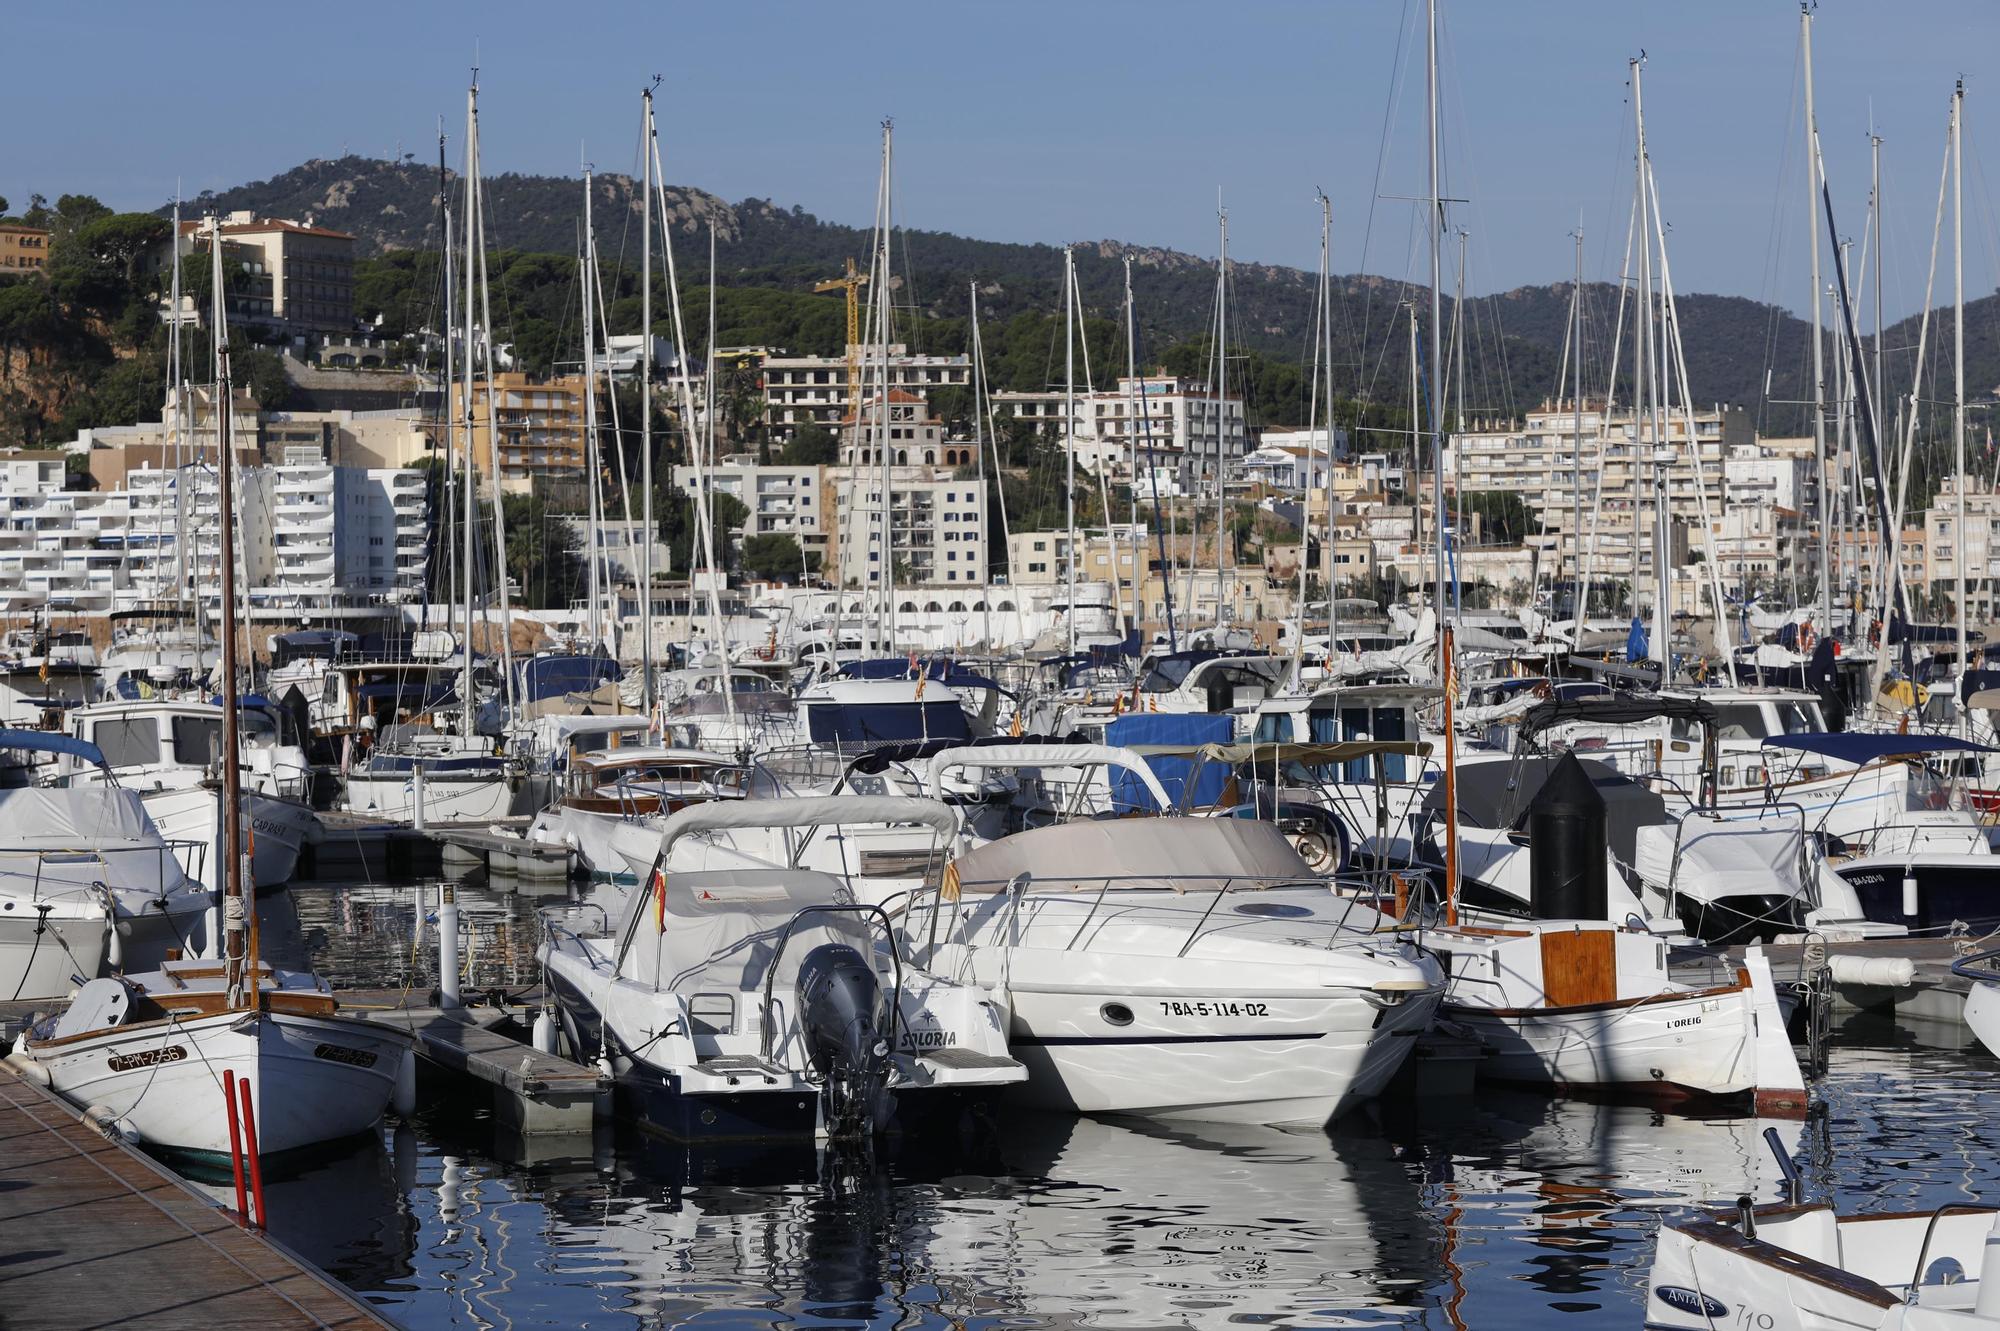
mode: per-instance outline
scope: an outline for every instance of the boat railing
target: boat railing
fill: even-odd
[[[611,936],[608,912],[600,904],[592,902],[573,902],[561,907],[543,911],[541,915],[544,931],[553,938],[566,937],[577,945],[577,950],[595,971],[604,965],[596,950],[585,945],[585,937],[577,929],[559,921],[558,917],[572,917],[588,910],[595,910],[600,916],[600,932],[594,936],[602,938]]]
[[[2000,948],[1970,953],[1954,959],[1949,968],[1953,975],[1975,983],[2000,981]]]
[[[1798,819],[1798,847],[1794,857],[1798,880],[1793,896],[1815,896],[1812,858],[1816,844],[1815,838],[1808,834],[1808,812],[1805,806],[1795,801],[1770,800],[1753,810],[1733,809],[1729,806],[1697,805],[1677,819],[1667,881],[1664,887],[1665,908],[1670,914],[1677,909],[1678,886],[1684,849],[1683,843],[1689,821],[1698,818],[1708,818],[1722,828],[1762,822],[1767,814],[1795,814]]]
[[[940,886],[913,890],[905,915],[914,915],[919,895],[932,895],[932,910],[939,913],[947,901],[953,906],[954,924],[963,939],[969,928],[961,907],[965,896],[1015,897],[1014,912],[1017,917],[1026,898],[1034,895],[1038,913],[1056,902],[1090,902],[1061,951],[1089,950],[1086,935],[1104,908],[1126,893],[1146,893],[1157,897],[1163,890],[1188,899],[1184,906],[1161,900],[1150,900],[1137,909],[1162,918],[1195,917],[1175,957],[1185,958],[1204,933],[1225,898],[1257,892],[1291,889],[1311,889],[1338,906],[1337,913],[1324,916],[1312,912],[1310,920],[1327,929],[1329,950],[1345,939],[1357,942],[1376,932],[1356,925],[1352,917],[1359,908],[1379,917],[1380,907],[1364,898],[1332,892],[1325,878],[1248,875],[1133,875],[1045,876],[1041,884],[1057,889],[1036,894],[1037,880],[1025,872],[1010,879],[958,880],[949,874]],[[1231,923],[1290,917],[1284,914],[1251,911]],[[1197,897],[1206,897],[1197,910]]]
[[[1929,1248],[1939,1221],[1948,1213],[1983,1215],[1992,1215],[1993,1208],[1975,1203],[1946,1202],[1930,1213],[1919,1249],[1911,1281],[1908,1286],[1908,1301],[1912,1306],[1920,1303],[1920,1293]]]
[[[156,878],[160,885],[159,899],[163,900],[167,890],[169,858],[182,878],[199,880],[204,864],[207,846],[198,840],[164,840],[159,842],[127,847],[77,846],[0,847],[0,857],[31,853],[35,858],[35,869],[32,875],[20,870],[0,867],[0,880],[30,879],[30,900],[43,900],[44,871],[52,857],[69,857],[72,863],[94,861],[110,871],[114,862],[111,857],[152,856],[155,860]],[[61,881],[61,892],[66,895],[82,888],[95,888],[104,894],[107,906],[111,904],[114,887],[101,879],[86,884],[67,879]],[[51,895],[56,893],[52,882]]]
[[[773,1015],[779,1010],[773,997],[778,964],[795,929],[801,920],[811,915],[846,914],[862,916],[880,923],[889,948],[893,971],[890,1013],[889,1049],[900,1048],[899,1029],[901,1025],[902,958],[895,931],[887,914],[877,905],[860,903],[813,904],[794,914],[781,932],[766,966],[760,1018],[760,1056],[768,1061],[771,1057],[773,1037],[778,1023]]]

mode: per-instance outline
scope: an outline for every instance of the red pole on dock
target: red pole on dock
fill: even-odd
[[[255,1202],[257,1225],[262,1228],[268,1228],[268,1217],[263,1188],[254,1109],[249,1081],[245,1077],[240,1083],[240,1090],[244,1143],[250,1174],[251,1191]]]
[[[246,1196],[236,1089],[236,1075],[234,1071],[225,1069],[223,1083],[225,1106],[229,1129],[231,1161],[234,1175],[237,1220],[240,1225],[247,1224]]]

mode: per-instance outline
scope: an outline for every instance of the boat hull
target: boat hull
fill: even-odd
[[[1718,993],[1499,1014],[1466,1004],[1446,1004],[1445,1017],[1468,1027],[1488,1052],[1478,1074],[1493,1080],[1574,1088],[1666,1101],[1747,1094],[1757,1089],[1750,988]]]
[[[424,776],[424,803],[426,821],[476,822],[501,818],[510,814],[515,796],[514,783],[503,773],[478,773],[436,772]],[[352,774],[346,778],[347,806],[350,811],[406,821],[415,819],[415,790],[413,777],[406,772],[384,775]]]
[[[163,837],[174,844],[184,871],[211,890],[218,889],[222,865],[217,839],[221,827],[219,790],[203,785],[143,792],[140,799]],[[293,877],[301,850],[318,833],[317,815],[302,802],[246,790],[243,794],[244,813],[251,830],[252,875],[258,888],[273,888],[287,883]]]
[[[102,909],[86,914],[50,915],[45,927],[27,902],[14,901],[12,910],[0,911],[0,996],[10,1000],[60,999],[77,987],[73,975],[91,979],[103,973],[111,934]]]
[[[1387,1005],[1356,990],[1330,996],[1272,995],[1246,989],[1177,992],[1171,999],[1100,990],[1013,987],[1012,1049],[1031,1073],[1014,1097],[1037,1107],[1076,1112],[1125,1114],[1156,1119],[1251,1124],[1322,1124],[1382,1091],[1427,1029],[1439,1003],[1437,992],[1419,993]],[[1110,1017],[1130,1016],[1125,1025],[1110,1025]]]
[[[1833,866],[1858,897],[1867,920],[1907,926],[1912,932],[1942,933],[1961,920],[1977,935],[2000,929],[2000,857],[1989,855],[1931,853],[1908,859],[1892,855],[1851,861]],[[1905,914],[1905,873],[1914,878],[1916,915]]]
[[[407,1034],[356,1017],[230,1012],[123,1026],[62,1043],[29,1043],[25,1053],[47,1070],[51,1088],[80,1109],[100,1108],[146,1146],[225,1158],[230,1150],[228,1121],[223,1100],[223,1074],[230,1070],[250,1086],[260,1153],[276,1155],[350,1137],[375,1125],[391,1100],[403,1059],[413,1047]]]

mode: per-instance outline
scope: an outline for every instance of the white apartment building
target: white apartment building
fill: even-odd
[[[1996,609],[1996,585],[2000,585],[2000,495],[1975,476],[1967,486],[1964,495],[1965,519],[1962,531],[1959,526],[1956,478],[1948,477],[1925,514],[1926,581],[1933,596],[1955,599],[1961,560],[1966,578],[1966,609],[1969,622],[1979,624],[1992,622]]]
[[[1445,459],[1447,483],[1463,493],[1492,492],[1519,494],[1540,520],[1541,530],[1528,539],[1543,555],[1545,567],[1576,575],[1580,550],[1591,563],[1594,578],[1632,579],[1635,542],[1639,569],[1651,566],[1655,507],[1662,492],[1675,529],[1686,532],[1688,548],[1709,555],[1714,528],[1732,503],[1727,462],[1735,455],[1739,463],[1737,490],[1743,503],[1770,502],[1789,496],[1794,512],[1812,501],[1798,472],[1787,473],[1758,448],[1747,413],[1729,408],[1666,414],[1662,441],[1645,438],[1629,409],[1607,417],[1602,403],[1584,402],[1580,413],[1571,402],[1550,402],[1526,415],[1523,423],[1481,425],[1451,437]]]
[[[805,551],[820,554],[824,568],[830,554],[830,528],[836,516],[830,511],[825,484],[826,468],[820,466],[758,465],[754,455],[729,455],[707,473],[711,493],[728,495],[743,504],[748,513],[738,538],[767,534],[791,535]],[[691,496],[698,490],[702,474],[692,465],[675,466],[671,483]]]
[[[986,555],[985,502],[977,481],[952,479],[926,467],[892,467],[890,473],[891,538],[888,551],[898,580],[934,585],[980,583]],[[837,560],[841,585],[871,586],[883,581],[882,474],[879,466],[828,469],[839,530]]]
[[[775,439],[788,439],[798,426],[812,421],[835,430],[853,414],[849,396],[849,360],[842,357],[791,356],[771,353],[763,361],[765,421]],[[890,388],[922,397],[938,387],[970,387],[973,373],[969,356],[928,356],[911,354],[905,344],[891,344],[887,350],[887,377]],[[873,348],[856,348],[861,359],[860,385],[865,394],[879,391],[882,369]]]
[[[1113,478],[1130,479],[1136,452],[1139,466],[1178,465],[1189,489],[1212,488],[1218,474],[1232,477],[1249,446],[1245,404],[1240,396],[1217,398],[1212,386],[1199,381],[1161,373],[1136,379],[1120,376],[1116,388],[1074,395],[1074,435],[1077,464],[1093,470],[1105,467]],[[1064,435],[1064,412],[1070,396],[1061,389],[1000,392],[991,395],[1000,422],[1022,421],[1041,436],[1059,441]]]

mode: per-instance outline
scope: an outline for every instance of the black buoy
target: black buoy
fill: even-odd
[[[1605,919],[1607,910],[1607,846],[1605,801],[1572,751],[1558,761],[1527,808],[1526,827],[1530,847],[1531,905],[1535,917],[1546,919]]]

